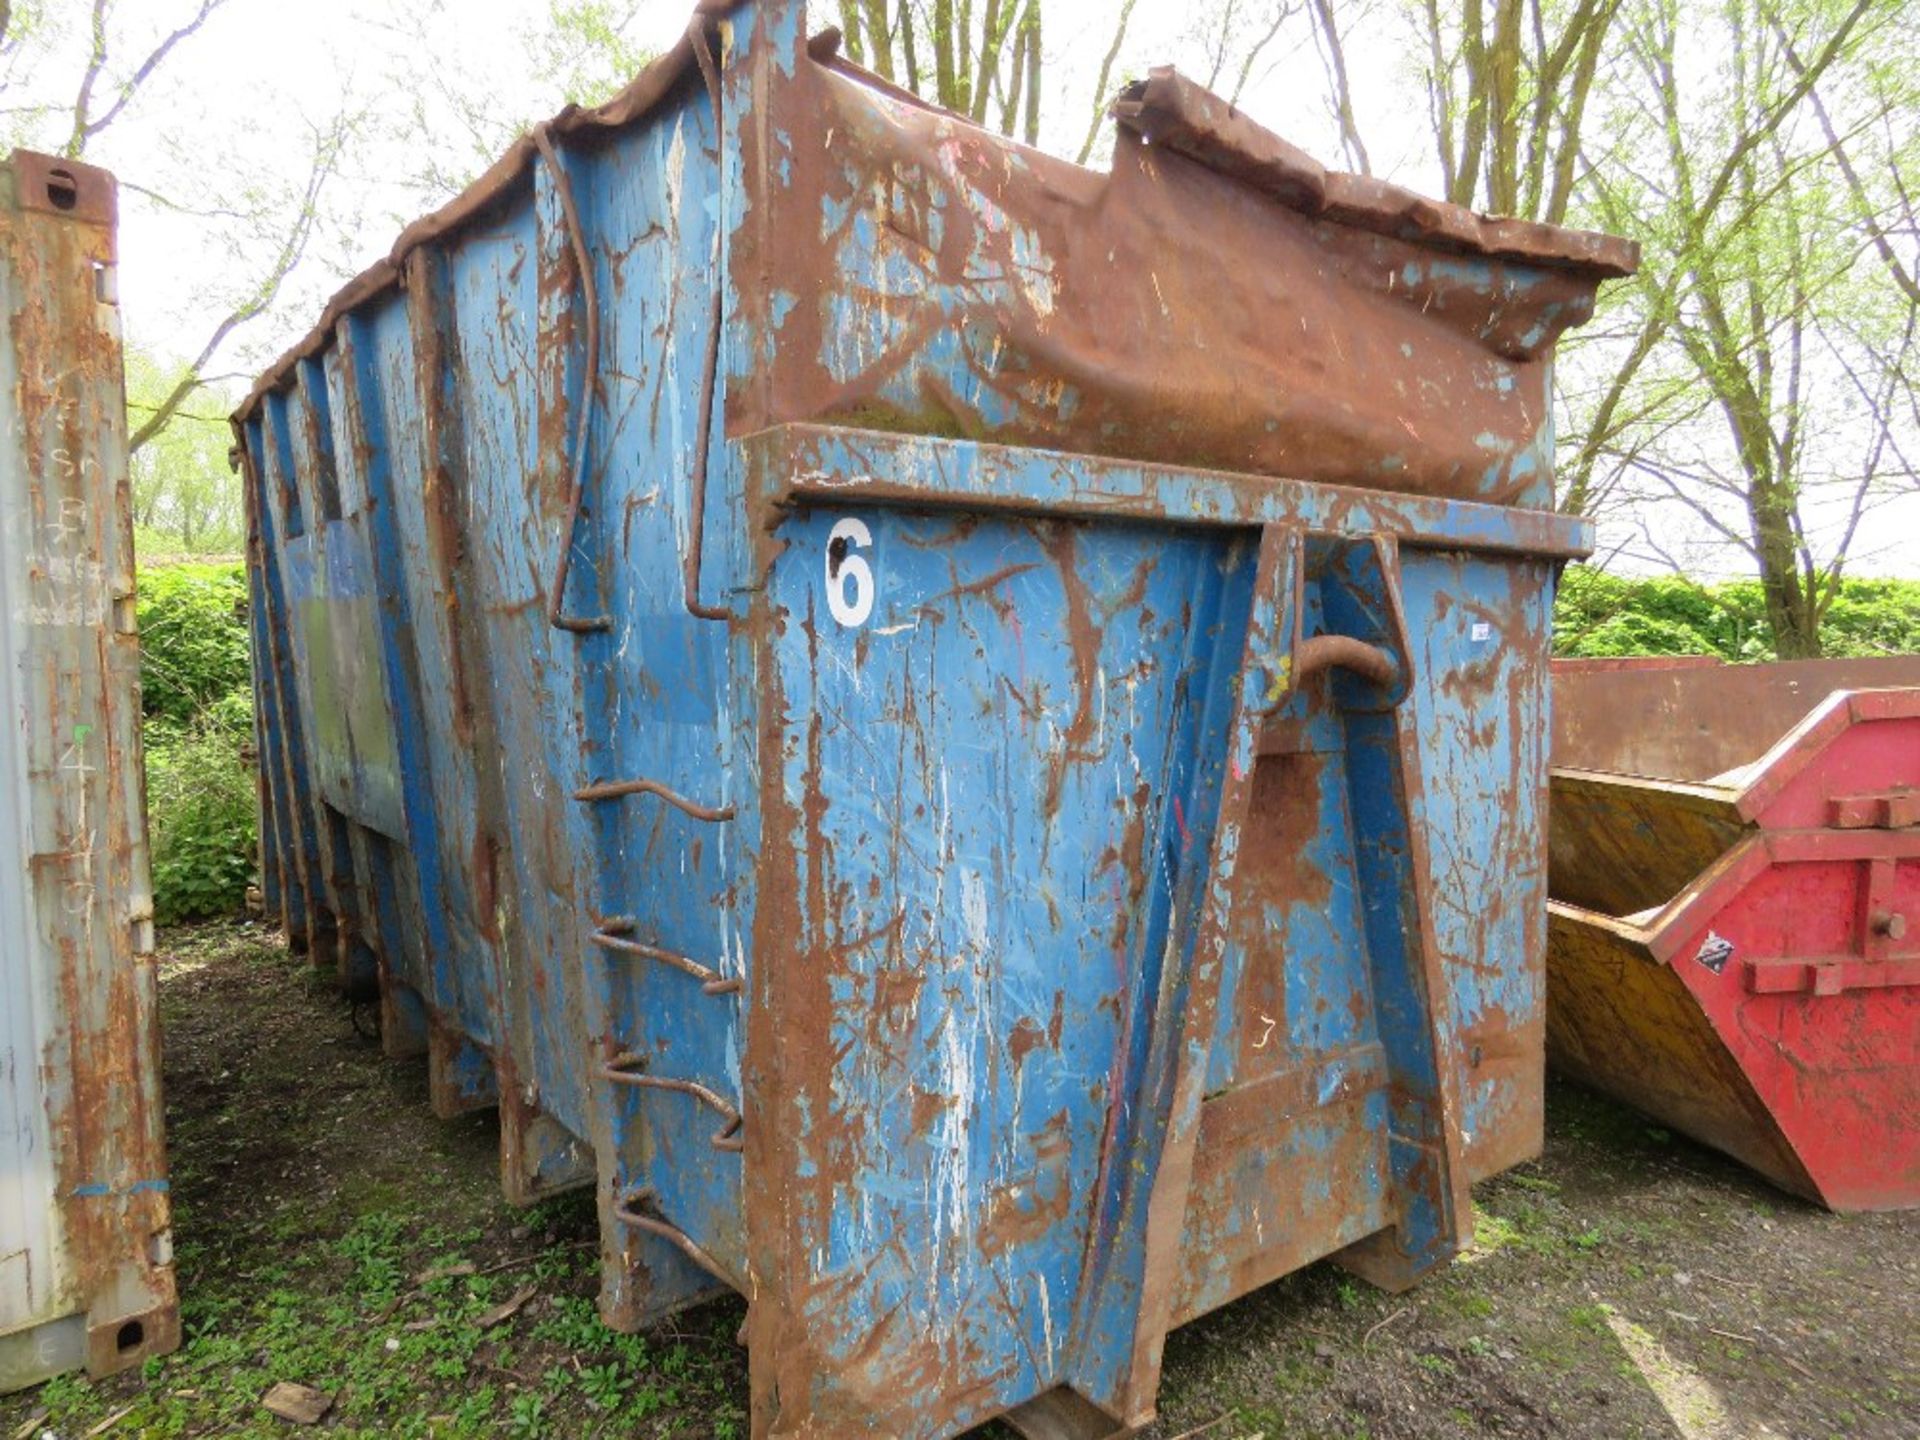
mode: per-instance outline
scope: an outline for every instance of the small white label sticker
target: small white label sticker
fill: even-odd
[[[1492,627],[1490,623],[1482,621],[1473,623],[1470,634],[1473,642],[1482,643],[1489,641],[1492,637]]]

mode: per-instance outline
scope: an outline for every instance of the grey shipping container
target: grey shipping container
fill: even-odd
[[[104,170],[20,151],[0,171],[0,645],[0,1087],[0,1393],[82,1366],[106,1374],[173,1347],[178,1339],[160,1097],[151,899],[143,802],[132,542],[119,313],[115,301],[115,181]]]

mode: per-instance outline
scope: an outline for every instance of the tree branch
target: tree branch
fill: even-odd
[[[130,78],[121,85],[116,99],[103,115],[87,122],[82,139],[83,145],[108,127],[120,113],[167,55],[178,43],[198,31],[205,22],[227,0],[201,0],[198,11],[189,22],[169,33],[141,63]]]
[[[1358,129],[1343,46],[1340,36],[1333,0],[1311,0],[1316,35],[1323,45],[1322,57],[1332,83],[1334,112],[1349,165],[1360,174],[1371,174],[1370,158]]]
[[[1894,249],[1884,228],[1879,224],[1865,186],[1850,158],[1816,86],[1809,85],[1807,95],[1829,145],[1829,152],[1846,183],[1861,222],[1867,230],[1882,261],[1897,284],[1911,302],[1920,306],[1920,285]],[[1805,75],[1806,68],[1772,8],[1767,7],[1768,20],[1780,40],[1787,63],[1797,75]]]
[[[202,373],[210,360],[234,331],[257,317],[273,304],[285,279],[300,262],[316,227],[320,195],[337,171],[349,123],[343,116],[328,134],[317,136],[314,157],[296,218],[258,290],[227,313],[214,328],[195,359],[184,369],[178,382],[128,438],[129,455],[136,452],[165,429],[188,396],[203,384]]]
[[[81,159],[87,139],[92,91],[106,63],[108,50],[106,16],[109,0],[93,0],[90,31],[90,50],[73,106],[71,132],[62,152],[66,158]]]
[[[1093,111],[1085,137],[1076,157],[1077,163],[1084,165],[1088,162],[1098,138],[1109,100],[1112,71],[1124,42],[1125,37],[1137,0],[1123,0],[1111,41],[1105,53],[1099,70],[1095,88]]]

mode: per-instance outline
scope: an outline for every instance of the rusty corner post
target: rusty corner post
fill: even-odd
[[[173,1348],[179,1340],[161,1111],[151,892],[143,805],[132,541],[114,240],[115,184],[109,173],[76,162],[16,151],[0,172],[0,388],[8,407],[0,424],[0,821],[0,1177],[0,1393],[76,1368],[107,1374]]]

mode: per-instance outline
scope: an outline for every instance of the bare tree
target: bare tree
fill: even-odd
[[[1738,0],[1705,21],[1673,0],[1643,0],[1628,30],[1629,53],[1640,80],[1635,165],[1618,160],[1593,181],[1599,216],[1647,237],[1647,260],[1632,292],[1633,339],[1620,354],[1570,465],[1569,508],[1589,508],[1598,473],[1643,499],[1680,508],[1704,531],[1743,553],[1758,571],[1777,653],[1785,657],[1820,654],[1820,621],[1838,592],[1848,555],[1874,508],[1910,469],[1916,427],[1901,422],[1900,398],[1917,321],[1907,265],[1887,233],[1906,193],[1896,151],[1878,151],[1879,176],[1868,177],[1852,152],[1887,109],[1843,129],[1817,99],[1823,78],[1857,71],[1888,17],[1869,0],[1840,5]],[[1719,75],[1690,74],[1681,57],[1712,46],[1725,58]],[[1878,254],[1879,268],[1857,261]]]
[[[1431,125],[1448,198],[1455,203],[1556,223],[1564,222],[1573,194],[1583,131],[1602,58],[1619,22],[1624,0],[1463,0],[1456,6],[1421,0],[1419,19],[1427,61]]]
[[[305,255],[314,236],[321,194],[338,173],[343,153],[354,129],[355,116],[343,113],[311,129],[303,174],[283,186],[269,183],[253,187],[244,211],[171,195],[169,178],[137,170],[122,176],[124,188],[165,209],[210,221],[223,220],[252,240],[269,236],[276,240],[260,269],[240,283],[235,298],[210,319],[204,340],[168,392],[143,413],[133,416],[129,445],[136,452],[165,430],[178,410],[206,381],[209,366],[237,331],[266,312]],[[46,58],[23,78],[10,67],[0,78],[0,99],[26,92],[18,103],[4,106],[16,141],[39,144],[77,160],[91,160],[133,117],[169,61],[227,5],[230,0],[194,0],[181,6],[177,24],[164,22],[153,40],[133,46],[115,0],[91,0],[80,37],[79,68],[65,86],[48,78]],[[14,30],[17,17],[10,5],[0,15],[0,50],[17,50],[36,39],[58,40],[44,16],[37,23],[49,32],[40,36]]]
[[[111,49],[110,0],[93,0],[90,18],[90,48],[73,103],[71,129],[62,153],[72,159],[82,159],[88,146],[119,117],[175,46],[197,32],[227,0],[201,0],[196,10],[184,23],[166,33],[131,70],[115,80],[108,74]],[[110,91],[103,108],[95,109],[102,102],[96,93],[105,81]]]
[[[1332,110],[1340,132],[1342,147],[1350,167],[1357,173],[1370,174],[1372,167],[1370,158],[1360,132],[1355,111],[1344,46],[1341,36],[1342,22],[1335,0],[1311,0],[1314,34],[1330,84]]]
[[[416,56],[440,51],[448,19],[457,19],[460,0],[415,0],[366,22],[385,37],[392,65],[383,87],[396,113],[392,127],[432,138],[434,143],[406,147],[404,189],[423,206],[440,205],[471,183],[514,141],[563,102],[592,106],[610,99],[655,57],[632,37],[640,18],[661,0],[551,0],[543,7],[530,7],[508,24],[515,46],[538,83],[537,93],[551,100],[543,109],[504,104],[495,90],[475,85],[473,75],[459,64],[419,67]]]
[[[1215,4],[1198,12],[1189,40],[1200,56],[1205,86],[1237,105],[1259,69],[1262,58],[1270,54],[1290,22],[1302,12],[1297,0],[1216,0]]]
[[[1075,158],[1077,163],[1085,165],[1093,154],[1105,116],[1105,107],[1115,92],[1113,73],[1116,62],[1123,47],[1137,0],[1123,0],[1108,48],[1104,53],[1095,85],[1095,98],[1084,137]]]
[[[1093,31],[1088,53],[1100,56],[1090,98],[1076,88],[1071,99],[1047,84],[1047,40],[1062,8],[1057,0],[821,0],[815,2],[837,21],[848,57],[937,104],[1034,146],[1041,144],[1043,131],[1066,136],[1077,163],[1087,164],[1096,154],[1110,102],[1130,78],[1124,71],[1126,50],[1139,0],[1110,0],[1088,27]],[[1185,37],[1194,76],[1211,89],[1237,104],[1291,19],[1302,14],[1302,0],[1208,0],[1196,8]],[[1084,103],[1084,124],[1070,116]]]
[[[838,0],[841,29],[849,57],[889,81],[910,87],[938,104],[1037,146],[1043,105],[1043,0]],[[1128,4],[1116,29],[1124,32]]]
[[[209,380],[209,365],[235,331],[269,311],[287,279],[307,254],[318,221],[321,193],[336,176],[353,127],[349,117],[337,117],[327,129],[312,131],[311,157],[296,199],[286,208],[287,226],[269,263],[255,286],[216,319],[197,353],[182,369],[175,384],[143,418],[136,418],[129,437],[129,452],[137,452],[170,424],[180,406]]]

